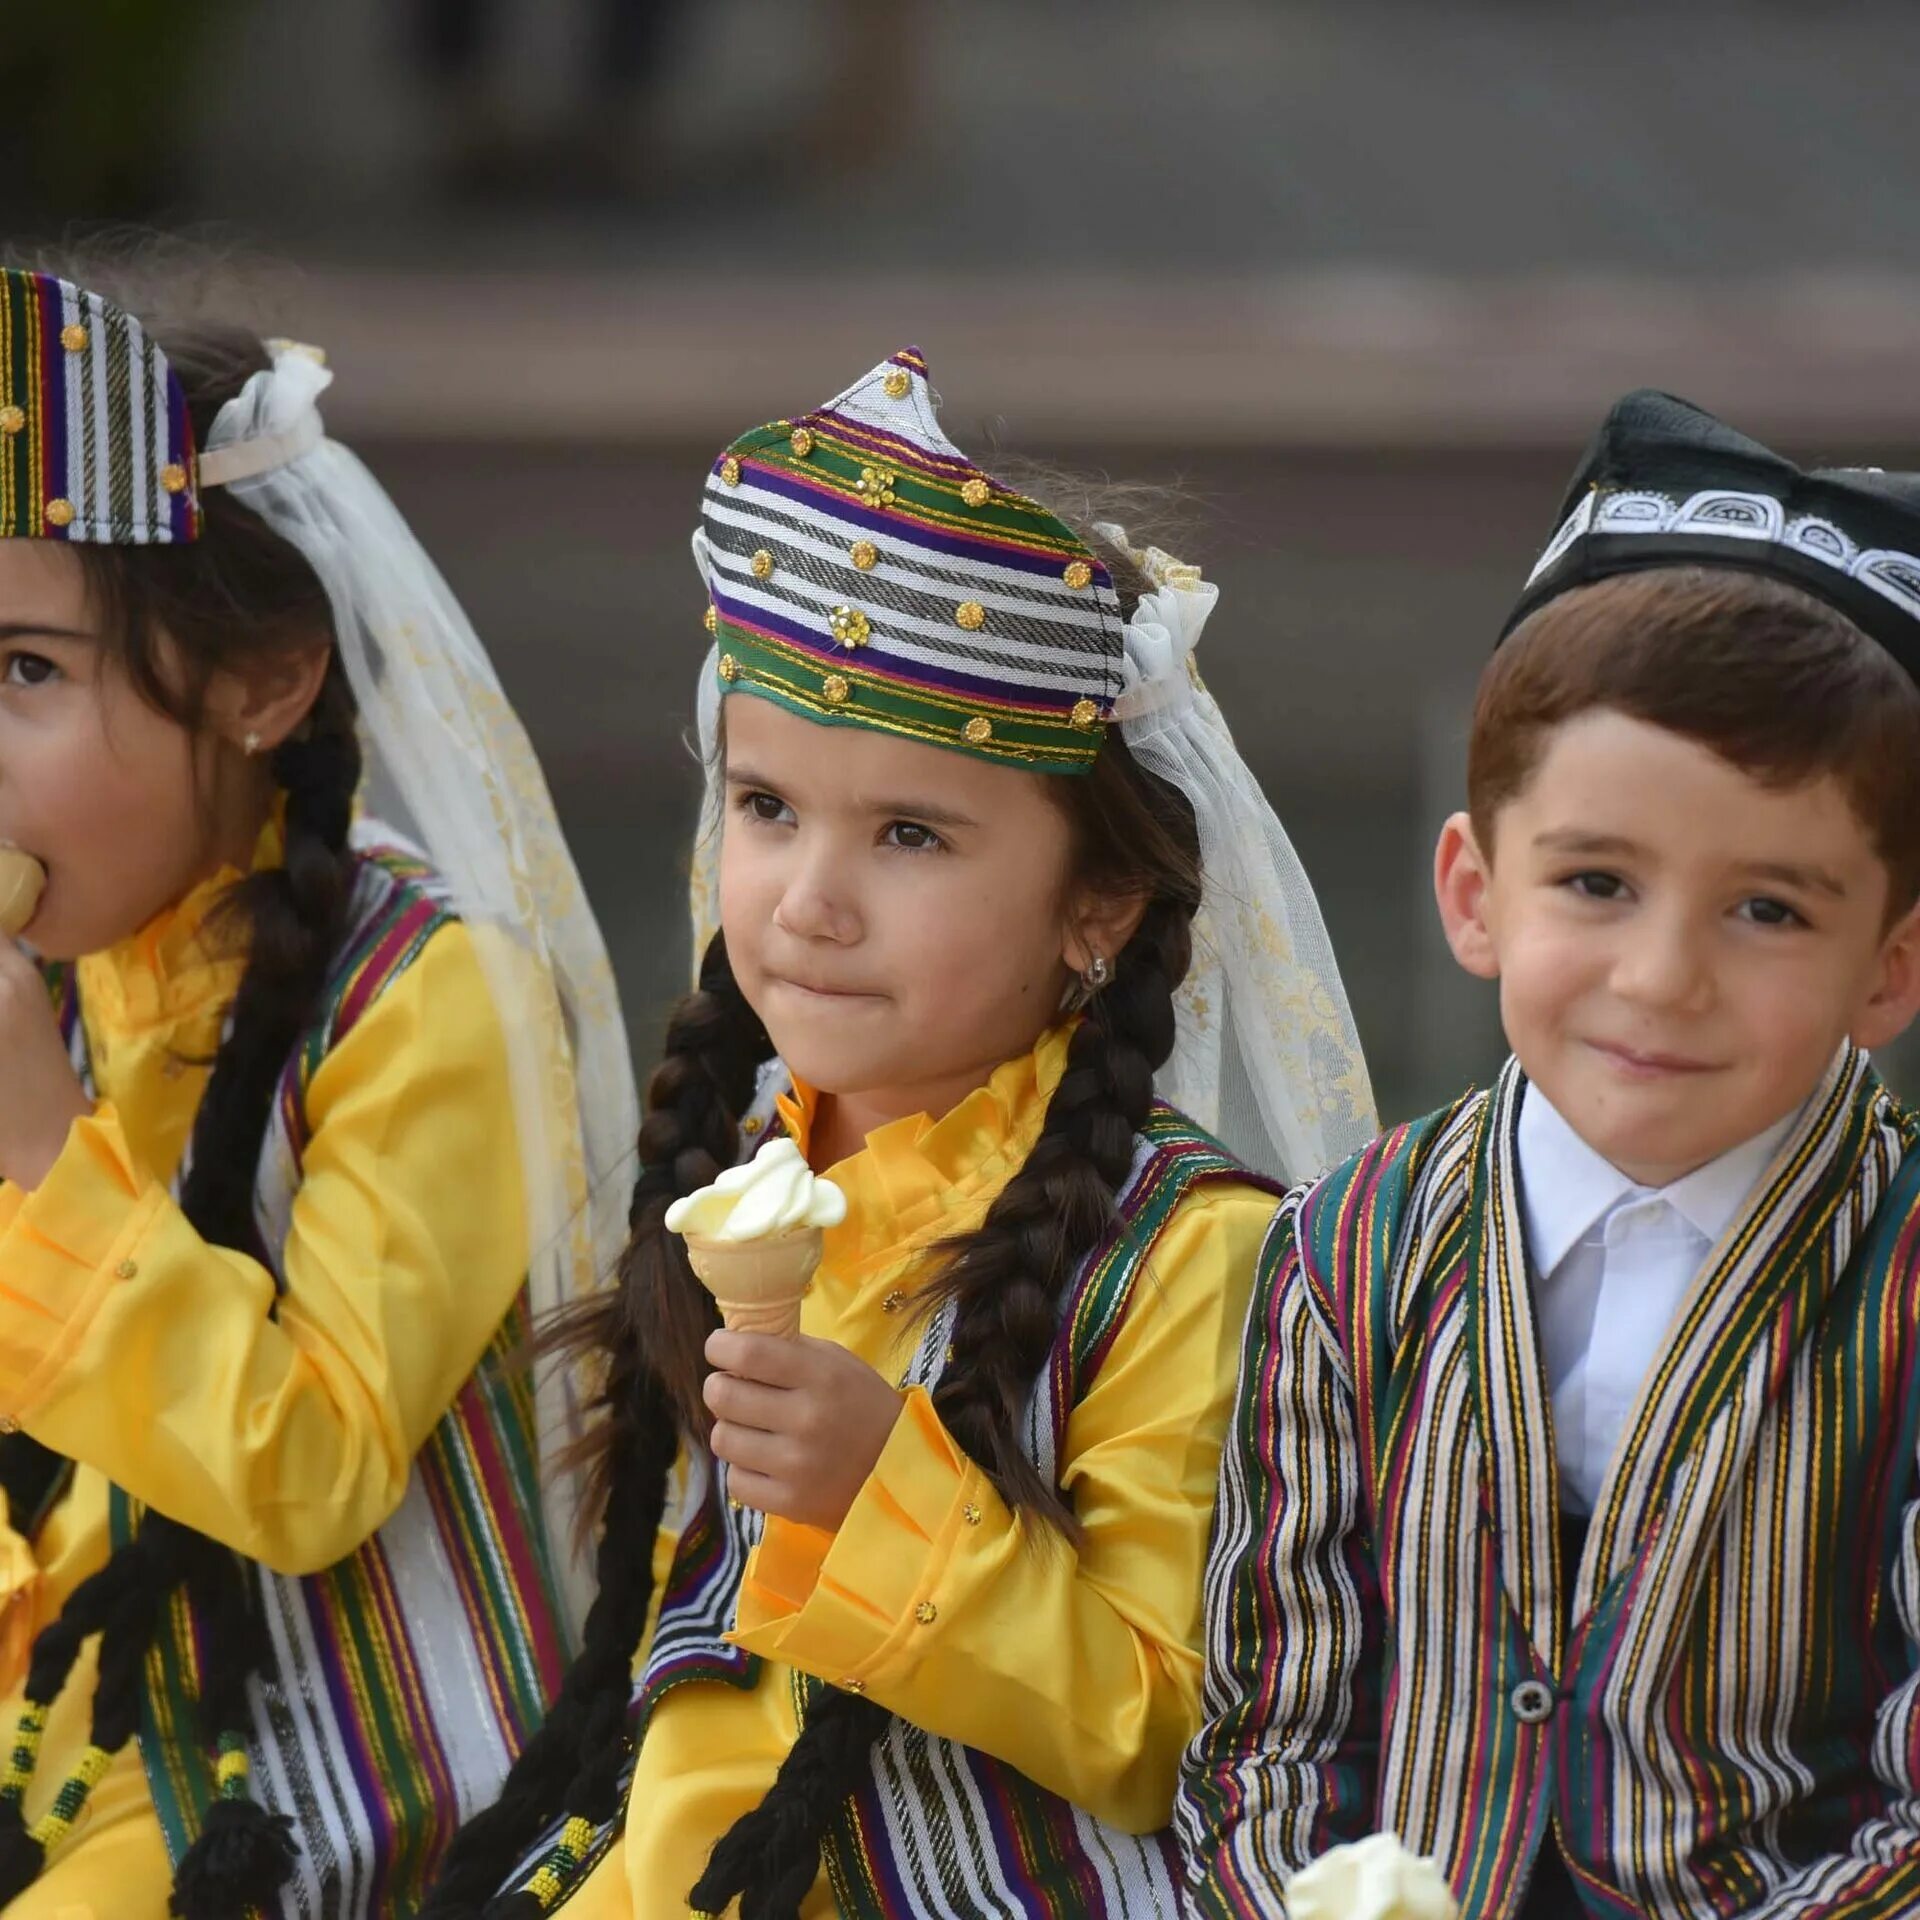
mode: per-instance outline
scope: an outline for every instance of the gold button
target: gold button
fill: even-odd
[[[828,675],[823,683],[823,694],[828,703],[836,706],[846,704],[850,698],[850,687],[846,679],[838,675]]]
[[[736,658],[730,654],[723,654],[718,664],[718,670],[723,680],[730,683],[736,679],[740,670]]]
[[[810,457],[815,445],[815,434],[809,429],[803,426],[794,429],[790,436],[790,447],[793,454],[800,459]]]
[[[896,1289],[887,1293],[882,1302],[883,1311],[888,1314],[895,1314],[904,1306],[906,1299],[904,1291]]]
[[[830,631],[842,647],[851,651],[868,643],[871,630],[868,618],[861,609],[842,605],[832,608],[829,617]]]
[[[956,623],[963,629],[969,631],[977,631],[985,624],[986,612],[983,606],[975,601],[967,601],[959,604],[955,612]]]
[[[161,484],[166,492],[176,495],[185,491],[188,484],[188,476],[185,466],[175,463],[170,463],[162,468],[160,476]]]
[[[136,1277],[139,1269],[136,1262],[130,1259],[122,1259],[115,1268],[116,1276],[123,1280],[130,1280]]]
[[[991,488],[986,480],[979,478],[973,478],[964,483],[961,490],[962,501],[970,508],[984,507],[991,499]]]
[[[992,737],[992,724],[985,716],[976,716],[968,721],[963,730],[964,739],[971,744],[978,745],[987,743]]]
[[[0,408],[0,434],[15,435],[22,431],[26,423],[26,415],[23,409],[17,405],[10,404]]]
[[[888,397],[894,399],[904,398],[911,389],[911,375],[903,368],[895,367],[890,369],[883,378],[883,390]]]
[[[982,1517],[981,1509],[976,1505],[969,1503],[963,1507],[963,1519],[968,1526],[977,1526],[981,1523]]]
[[[863,1694],[866,1690],[866,1682],[851,1677],[844,1680],[841,1684],[843,1690],[856,1695]]]
[[[854,566],[861,571],[871,570],[877,562],[878,554],[876,546],[870,541],[862,540],[854,543],[850,550],[850,557]]]
[[[63,328],[60,337],[61,346],[70,353],[78,353],[84,351],[89,343],[88,329],[80,323],[70,323]]]
[[[724,484],[729,487],[738,487],[741,479],[741,464],[737,457],[729,455],[722,460],[720,475]]]
[[[48,524],[57,527],[68,527],[75,519],[75,509],[71,501],[61,497],[57,497],[48,501],[45,510],[45,518]]]
[[[870,507],[882,508],[894,505],[893,474],[883,469],[864,467],[855,490],[862,502]]]
[[[1083,698],[1076,702],[1071,712],[1071,723],[1076,729],[1089,730],[1098,722],[1099,710],[1097,705],[1091,698]]]
[[[774,569],[774,560],[770,551],[763,548],[755,551],[750,562],[751,570],[755,578],[764,580],[771,576]]]
[[[928,1599],[919,1603],[915,1609],[915,1618],[918,1623],[924,1625],[931,1625],[937,1620],[938,1610],[935,1604]]]
[[[717,609],[710,603],[703,614],[703,624],[706,631],[711,634],[717,630],[718,620]]]
[[[19,1432],[19,1422],[10,1415],[0,1416],[0,1435],[12,1435]]]
[[[763,1120],[757,1115],[748,1115],[741,1122],[742,1132],[749,1138],[756,1136],[761,1132],[764,1124]]]
[[[728,1496],[727,1504],[730,1510],[737,1512],[743,1510],[743,1503],[738,1499],[732,1496]]]
[[[1093,577],[1093,570],[1090,564],[1083,560],[1076,560],[1069,563],[1064,571],[1063,578],[1067,586],[1077,590],[1086,588],[1091,584]]]

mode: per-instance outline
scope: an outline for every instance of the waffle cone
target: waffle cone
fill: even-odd
[[[797,1337],[802,1304],[822,1255],[823,1233],[820,1228],[804,1228],[785,1234],[749,1241],[733,1242],[714,1240],[691,1233],[685,1235],[689,1260],[695,1274],[714,1296],[728,1330]]]
[[[34,857],[15,848],[0,845],[0,934],[10,938],[21,933],[36,913],[46,880],[45,870]]]

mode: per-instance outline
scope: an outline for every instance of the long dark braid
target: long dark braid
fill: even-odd
[[[664,1228],[664,1214],[673,1200],[711,1182],[737,1156],[740,1124],[769,1040],[733,980],[723,938],[716,935],[703,959],[698,989],[678,1005],[668,1026],[663,1059],[650,1081],[639,1147],[641,1169],[630,1206],[630,1238],[618,1285],[587,1301],[559,1324],[553,1345],[575,1355],[612,1355],[590,1464],[602,1517],[596,1560],[598,1592],[585,1624],[582,1647],[546,1719],[511,1769],[498,1801],[462,1828],[430,1896],[421,1920],[505,1920],[542,1911],[530,1896],[491,1898],[558,1806],[596,1823],[613,1817],[627,1753],[626,1721],[633,1655],[642,1638],[652,1599],[653,1552],[681,1430],[704,1432],[704,1406],[695,1411],[705,1337],[719,1319],[685,1263],[684,1242]],[[668,1386],[669,1378],[695,1382],[693,1404]]]
[[[1072,1534],[1074,1518],[1058,1490],[1020,1448],[1027,1402],[1058,1335],[1060,1297],[1082,1262],[1110,1227],[1132,1164],[1135,1140],[1153,1105],[1153,1075],[1171,1055],[1175,1030],[1173,990],[1188,968],[1192,906],[1185,898],[1156,899],[1119,959],[1113,981],[1093,1002],[1070,1042],[1066,1067],[1034,1147],[977,1230],[962,1242],[929,1291],[930,1302],[953,1301],[951,1356],[933,1398],[944,1425],[1009,1502]],[[830,1689],[815,1695],[801,1731],[764,1800],[723,1835],[689,1898],[695,1909],[717,1913],[738,1897],[742,1920],[793,1920],[818,1874],[822,1841],[841,1807],[868,1776],[872,1748],[891,1720],[884,1707],[850,1693]]]
[[[221,1792],[177,1872],[172,1909],[190,1920],[215,1920],[272,1900],[295,1859],[289,1820],[264,1811],[246,1792],[247,1683],[267,1652],[250,1569],[234,1552],[161,1514],[147,1512],[134,1536],[78,1588],[32,1650],[15,1772],[30,1771],[47,1710],[65,1685],[85,1638],[101,1635],[88,1754],[56,1798],[53,1824],[30,1832],[23,1820],[24,1774],[0,1800],[0,1905],[28,1886],[43,1866],[45,1840],[71,1822],[105,1763],[139,1728],[144,1664],[169,1595],[186,1585],[208,1630],[199,1713],[207,1744],[221,1750]],[[180,1196],[183,1214],[208,1243],[261,1255],[252,1209],[257,1167],[280,1074],[316,1012],[347,922],[355,871],[347,836],[362,765],[352,695],[336,655],[306,721],[274,752],[269,771],[285,805],[285,863],[239,883],[220,910],[246,936],[248,960],[195,1122]],[[204,538],[180,548],[75,547],[106,644],[146,701],[197,734],[204,724],[204,696],[216,672],[328,641],[331,620],[325,591],[300,553],[218,489],[206,496]],[[217,412],[269,359],[256,335],[233,328],[192,328],[164,341],[203,441]]]

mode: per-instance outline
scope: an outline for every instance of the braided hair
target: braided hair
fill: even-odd
[[[629,1237],[617,1285],[566,1314],[549,1337],[557,1351],[606,1363],[602,1416],[582,1449],[603,1509],[596,1558],[601,1593],[586,1627],[586,1645],[549,1719],[511,1771],[500,1799],[459,1834],[421,1920],[537,1920],[588,1845],[585,1833],[565,1834],[528,1885],[495,1893],[562,1811],[590,1827],[608,1820],[628,1755],[631,1664],[650,1613],[655,1532],[678,1445],[707,1437],[704,1344],[719,1315],[663,1220],[670,1202],[709,1183],[741,1153],[741,1123],[772,1042],[732,976],[723,933],[703,954],[697,989],[670,1016],[663,1058],[648,1087]],[[1173,993],[1187,972],[1201,886],[1196,825],[1184,797],[1140,766],[1113,733],[1086,778],[1046,782],[1071,819],[1074,878],[1089,889],[1146,903],[1109,986],[1086,1008],[1034,1147],[978,1228],[949,1247],[928,1304],[953,1303],[952,1354],[934,1397],[944,1423],[1008,1502],[1070,1540],[1078,1532],[1069,1504],[1020,1447],[1027,1402],[1053,1344],[1063,1289],[1111,1225],[1175,1030]],[[689,1904],[715,1914],[738,1898],[742,1920],[792,1920],[817,1877],[825,1835],[864,1777],[891,1715],[860,1695],[819,1689],[767,1796],[719,1840]],[[1127,613],[1149,585],[1128,554],[1086,531],[1116,509],[1111,493],[1048,471],[1038,489],[1109,561]]]
[[[172,1910],[190,1920],[213,1920],[272,1902],[296,1858],[288,1817],[267,1813],[247,1792],[247,1683],[268,1652],[249,1566],[232,1550],[157,1512],[146,1513],[135,1535],[77,1589],[33,1647],[13,1762],[0,1784],[0,1906],[15,1898],[39,1873],[47,1848],[70,1828],[94,1783],[140,1724],[143,1667],[170,1595],[186,1588],[206,1626],[199,1709],[204,1741],[219,1752],[220,1794],[176,1872]],[[347,839],[361,768],[354,699],[336,653],[305,723],[267,762],[285,809],[285,863],[238,883],[220,910],[247,937],[247,962],[193,1127],[180,1193],[184,1215],[206,1241],[257,1256],[263,1252],[253,1218],[255,1173],[284,1064],[313,1020],[346,925],[356,870]],[[311,647],[331,635],[328,596],[302,556],[247,509],[216,488],[205,496],[202,538],[174,547],[74,546],[108,649],[142,698],[195,734],[204,728],[206,691],[216,673]],[[204,442],[219,408],[271,362],[260,339],[245,329],[197,327],[158,332],[183,388],[198,440]],[[21,1809],[49,1708],[67,1682],[84,1640],[97,1632],[101,1641],[88,1747],[46,1817],[28,1827]],[[63,1465],[21,1434],[0,1440],[0,1485],[43,1494]]]

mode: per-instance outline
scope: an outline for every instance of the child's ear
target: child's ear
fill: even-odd
[[[1850,1034],[1855,1044],[1869,1051],[1889,1044],[1900,1037],[1920,1013],[1920,902],[1916,902],[1883,939],[1871,993],[1854,1022]]]
[[[332,657],[331,640],[319,640],[309,645],[273,653],[212,675],[205,695],[205,711],[208,728],[221,739],[252,754],[270,753],[303,725],[323,687]]]
[[[1138,928],[1149,903],[1145,895],[1089,895],[1075,901],[1062,942],[1062,962],[1072,974],[1085,975],[1097,954],[1112,965]]]
[[[1499,976],[1498,954],[1486,914],[1491,865],[1479,846],[1469,815],[1458,811],[1444,823],[1434,857],[1434,891],[1444,932],[1455,958],[1467,972],[1489,981]]]

